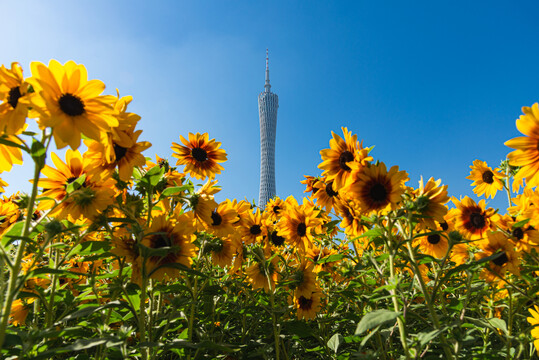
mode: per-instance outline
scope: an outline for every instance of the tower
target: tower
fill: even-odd
[[[270,199],[276,195],[275,168],[275,147],[278,103],[278,96],[270,91],[268,51],[266,48],[266,63],[264,91],[259,94],[258,99],[258,103],[260,126],[261,154],[260,177],[259,207],[263,208]]]

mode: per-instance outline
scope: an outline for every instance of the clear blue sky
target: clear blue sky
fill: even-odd
[[[452,195],[473,195],[467,175],[474,159],[481,159],[494,167],[508,153],[503,142],[518,135],[515,124],[523,106],[530,106],[539,99],[538,1],[503,2],[499,1],[353,1],[347,2],[307,1],[41,1],[6,1],[2,7],[3,34],[0,55],[0,63],[7,65],[18,60],[28,74],[30,61],[48,62],[52,57],[63,63],[71,59],[86,65],[90,77],[103,80],[110,95],[118,88],[121,94],[134,96],[130,110],[143,116],[139,125],[144,131],[140,138],[154,144],[144,155],[171,158],[170,144],[191,132],[205,132],[222,143],[229,159],[219,180],[224,189],[218,198],[258,199],[260,153],[257,96],[263,90],[265,49],[269,47],[272,90],[279,95],[276,155],[277,193],[284,198],[289,194],[301,197],[304,187],[299,182],[306,174],[319,175],[320,150],[328,147],[332,130],[340,133],[340,126],[346,126],[369,146],[376,145],[372,155],[390,165],[398,165],[410,174],[410,185],[415,187],[420,176],[442,178]],[[26,165],[0,176],[15,187],[27,190],[31,169]],[[503,193],[491,204],[505,207]]]

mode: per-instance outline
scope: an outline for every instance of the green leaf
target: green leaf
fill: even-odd
[[[494,327],[494,328],[499,329],[506,335],[508,334],[507,325],[505,321],[505,320],[499,318],[493,317],[486,320]]]
[[[340,260],[344,258],[346,256],[343,254],[335,254],[328,256],[318,260],[316,263],[317,264],[322,264],[331,262],[335,262]]]
[[[190,188],[190,186],[188,185],[184,185],[182,186],[170,187],[165,189],[161,194],[161,197],[163,197],[175,195],[184,191]]]
[[[359,335],[369,330],[379,326],[385,323],[393,321],[402,314],[390,310],[384,309],[379,309],[371,312],[365,315],[360,321],[356,329],[355,335]]]
[[[435,330],[428,332],[422,332],[418,334],[418,339],[420,343],[421,346],[425,346],[427,344],[432,340],[442,333],[445,329],[438,329],[440,330]]]
[[[335,333],[330,339],[327,344],[329,348],[335,352],[335,355],[338,351],[338,349],[341,343],[343,342],[344,338],[340,333]]]
[[[372,238],[370,239],[381,236],[383,234],[381,230],[379,228],[376,228],[369,230],[362,234],[359,238],[365,237]]]
[[[34,160],[38,165],[43,166],[45,163],[46,153],[46,149],[42,143],[34,139],[33,139],[31,147],[31,155]]]
[[[79,189],[84,185],[86,178],[86,174],[83,174],[66,186],[66,193],[70,194],[71,193]]]
[[[92,255],[102,254],[107,251],[111,248],[110,242],[106,241],[86,241],[76,246],[73,252],[79,256]]]
[[[520,228],[527,224],[531,219],[525,219],[523,220],[522,220],[512,225],[512,227],[513,229],[518,228]]]

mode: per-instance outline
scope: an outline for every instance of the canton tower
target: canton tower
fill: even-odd
[[[261,154],[260,177],[259,207],[263,208],[269,200],[276,195],[275,168],[275,146],[278,104],[278,96],[270,91],[271,86],[269,78],[268,49],[266,51],[265,90],[258,95],[258,103],[260,126]]]

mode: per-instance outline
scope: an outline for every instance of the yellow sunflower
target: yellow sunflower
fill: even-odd
[[[437,232],[431,232],[427,235],[418,237],[414,244],[419,247],[419,251],[423,254],[429,255],[434,257],[440,259],[446,256],[449,248],[449,244],[447,236],[447,233],[444,233],[442,227],[431,229],[433,230],[437,229]]]
[[[224,238],[216,238],[212,239],[210,243],[206,245],[207,249],[211,252],[211,258],[212,264],[223,268],[226,266],[232,265],[233,259],[237,252],[238,247],[241,246],[233,236],[229,236]]]
[[[172,156],[178,158],[176,165],[186,165],[185,171],[195,178],[202,180],[208,178],[212,179],[224,169],[221,165],[217,164],[227,160],[226,152],[222,149],[220,149],[221,143],[217,142],[213,139],[209,140],[208,133],[201,134],[195,134],[189,133],[188,140],[180,135],[180,140],[185,146],[173,142],[173,146],[171,147],[174,152]]]
[[[170,278],[178,278],[181,272],[178,268],[168,267],[165,265],[176,263],[190,267],[197,249],[194,243],[196,237],[192,223],[192,213],[185,213],[172,221],[164,214],[157,216],[152,219],[152,223],[142,240],[142,245],[152,249],[156,249],[169,248],[169,252],[165,255],[155,255],[147,258],[145,266],[148,274],[151,274],[151,278],[162,280]]]
[[[310,261],[303,259],[303,260],[298,267],[292,270],[291,278],[292,280],[291,284],[289,285],[291,289],[294,289],[296,296],[303,296],[308,297],[317,289],[316,276],[314,269],[314,264]]]
[[[112,127],[118,126],[118,120],[115,116],[113,105],[116,99],[115,97],[101,95],[105,88],[104,83],[98,80],[88,80],[86,68],[70,60],[63,65],[55,60],[51,60],[48,67],[42,63],[36,62],[31,63],[32,77],[27,81],[33,85],[36,92],[29,99],[31,106],[39,115],[38,125],[42,128],[50,127],[58,148],[63,148],[68,145],[73,149],[80,147],[81,133],[91,139],[99,141],[105,132],[110,132]]]
[[[4,198],[0,200],[0,236],[2,236],[12,225],[18,221],[21,214],[19,206],[8,198],[4,197]]]
[[[530,314],[531,316],[526,318],[528,319],[527,320],[533,327],[531,331],[531,334],[534,340],[534,345],[537,353],[539,356],[539,306],[535,305],[534,304],[534,309],[529,309]]]
[[[264,210],[265,214],[268,216],[269,220],[274,222],[278,221],[281,216],[282,212],[285,208],[285,204],[284,200],[280,199],[279,197],[275,196],[267,202],[267,203]]]
[[[15,62],[11,64],[11,69],[7,69],[3,64],[0,68],[0,103],[0,134],[13,135],[19,133],[24,127],[28,113],[28,106],[27,97],[28,85],[24,80],[21,66]]]
[[[511,221],[507,224],[509,225],[507,231],[511,233],[510,241],[514,244],[518,251],[531,252],[532,248],[539,250],[539,231],[528,222],[521,226],[515,227],[514,225],[519,223],[519,222],[527,220],[524,216],[519,216],[513,221]]]
[[[408,174],[404,171],[399,171],[398,166],[393,166],[388,172],[384,163],[380,163],[366,167],[357,175],[357,179],[350,186],[350,191],[357,200],[363,213],[380,212],[384,213],[390,210],[396,209],[401,199],[401,195],[405,192],[404,184],[408,179]]]
[[[291,203],[286,209],[277,225],[278,235],[283,237],[296,246],[301,250],[307,249],[314,240],[313,234],[315,231],[323,222],[317,217],[319,212],[318,210],[306,203],[306,199],[304,199],[304,204],[300,206],[295,199],[291,198]]]
[[[362,146],[357,139],[357,135],[352,135],[346,127],[342,127],[344,139],[332,131],[333,139],[330,140],[330,149],[325,149],[320,151],[322,163],[318,165],[319,169],[323,170],[322,176],[326,177],[327,181],[334,181],[334,190],[339,191],[348,185],[352,179],[351,175],[354,171],[358,171],[369,162],[373,160],[368,154],[370,150]]]
[[[152,145],[148,141],[137,142],[142,130],[134,131],[133,130],[123,131],[118,130],[117,132],[122,134],[121,140],[115,140],[111,134],[104,136],[101,141],[89,140],[83,141],[89,150],[83,156],[91,160],[90,166],[92,169],[90,173],[101,178],[106,178],[111,176],[115,168],[118,168],[120,181],[129,181],[133,173],[134,167],[143,167],[146,163],[146,159],[141,153]],[[106,151],[110,149],[113,151]]]
[[[219,204],[217,208],[212,211],[211,216],[211,222],[206,223],[205,230],[219,237],[225,237],[234,233],[234,224],[238,219],[238,213],[231,204],[231,202],[227,200]]]
[[[435,229],[436,227],[435,221],[444,222],[444,217],[447,213],[448,209],[445,205],[449,200],[447,189],[447,185],[440,186],[442,180],[440,179],[436,181],[431,177],[424,186],[423,177],[421,177],[418,189],[414,190],[414,194],[416,197],[416,202],[420,207],[419,209],[420,213],[427,216],[426,218],[422,218],[421,220],[429,229]]]
[[[326,212],[331,212],[335,205],[335,203],[339,201],[339,192],[334,190],[332,181],[327,182],[320,181],[313,186],[319,190],[315,192],[314,191],[312,197],[314,201],[315,199],[318,206],[325,208]]]
[[[515,275],[520,276],[520,258],[518,253],[514,251],[513,245],[508,240],[505,234],[499,231],[489,231],[487,235],[487,239],[480,242],[479,247],[481,251],[475,254],[476,261],[501,252],[501,255],[488,263],[481,273],[481,278],[482,278],[489,282],[497,281],[499,277],[504,278],[506,271],[509,271]]]
[[[12,165],[20,165],[23,163],[22,156],[22,152],[21,148],[0,144],[0,173],[5,171],[9,172],[12,168]],[[16,136],[12,135],[4,135],[4,139],[21,145],[21,141]]]
[[[485,210],[485,201],[481,200],[477,205],[474,200],[468,197],[466,197],[460,201],[455,198],[451,199],[457,208],[452,210],[448,216],[454,224],[456,230],[462,233],[467,240],[476,240],[485,238],[487,231],[495,229],[495,220],[498,218],[495,215],[495,210],[491,208]]]
[[[470,175],[466,178],[474,181],[470,186],[475,186],[473,190],[476,195],[480,196],[484,194],[486,198],[494,198],[497,191],[503,189],[503,184],[502,180],[505,176],[498,168],[494,169],[488,167],[487,163],[480,160],[475,160],[472,166],[470,166],[471,170]]]
[[[251,284],[254,289],[264,289],[267,293],[270,289],[270,283],[273,291],[275,288],[275,283],[278,279],[277,264],[277,257],[275,257],[270,261],[265,261],[264,263],[256,261],[250,266],[245,270],[248,280]]]
[[[321,307],[320,304],[320,293],[318,290],[307,296],[295,294],[294,299],[294,306],[297,312],[297,317],[300,321],[302,319],[311,320],[315,318]]]
[[[241,223],[238,229],[239,235],[245,244],[251,244],[260,242],[267,232],[267,230],[264,224],[262,215],[258,207],[255,212],[256,213],[249,212],[246,217]]]
[[[539,106],[537,102],[530,107],[522,107],[523,114],[516,121],[517,129],[526,136],[512,139],[505,142],[505,145],[517,150],[511,152],[507,156],[511,165],[521,167],[515,177],[516,180],[525,178],[528,185],[532,187],[539,185],[539,176],[537,176],[539,169]]]

